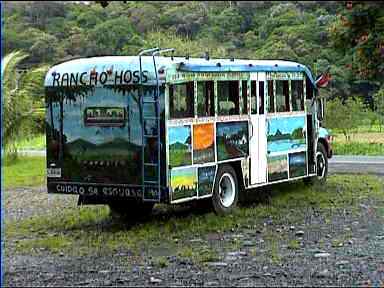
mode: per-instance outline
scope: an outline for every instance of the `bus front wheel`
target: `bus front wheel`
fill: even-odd
[[[316,167],[317,175],[313,177],[303,179],[306,184],[313,184],[316,182],[321,183],[325,183],[328,172],[328,162],[327,153],[325,148],[323,144],[319,142],[317,145],[316,160]]]
[[[214,189],[212,197],[212,202],[215,213],[219,215],[225,215],[231,213],[236,206],[237,206],[239,190],[237,175],[235,171],[232,166],[228,165],[224,165],[219,167],[216,177]]]

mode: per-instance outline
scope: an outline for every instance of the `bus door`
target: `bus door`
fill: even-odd
[[[249,142],[250,160],[250,185],[253,185],[267,182],[267,146],[266,123],[266,115],[265,111],[266,103],[265,91],[266,79],[266,72],[250,73],[251,89],[250,94],[251,98],[250,121],[251,121],[249,137],[250,137]]]

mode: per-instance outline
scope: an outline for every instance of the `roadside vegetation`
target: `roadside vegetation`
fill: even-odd
[[[45,157],[34,157],[20,156],[16,159],[11,160],[5,159],[3,166],[4,188],[8,189],[26,187],[36,187],[44,185],[46,182],[46,164]]]

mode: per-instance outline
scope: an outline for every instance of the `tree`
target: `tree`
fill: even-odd
[[[381,132],[382,126],[383,124],[384,126],[384,86],[376,92],[373,97],[374,97],[375,106],[374,110],[376,113],[377,114],[380,132]]]
[[[26,136],[28,132],[33,126],[33,122],[29,121],[34,112],[33,108],[35,103],[41,103],[43,95],[43,80],[48,67],[45,66],[33,69],[24,74],[20,73],[17,68],[18,64],[29,55],[20,51],[16,51],[6,55],[2,61],[3,65],[2,67],[3,95],[3,111],[4,115],[3,120],[3,140],[5,151],[16,156],[17,148],[14,143],[19,139]],[[33,95],[38,96],[34,101]]]
[[[348,142],[350,138],[349,134],[351,130],[357,128],[363,121],[366,115],[366,109],[360,99],[349,98],[343,102],[343,101],[337,98],[326,103],[326,115],[325,122],[327,127],[333,129],[340,129]]]
[[[352,54],[352,62],[350,64],[356,80],[365,80],[376,81],[381,79],[384,75],[384,68],[382,65],[384,58],[384,11],[380,2],[353,2],[349,1],[338,13],[338,17],[330,27],[334,47],[340,51],[341,55]]]

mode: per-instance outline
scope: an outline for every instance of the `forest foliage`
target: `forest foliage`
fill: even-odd
[[[75,57],[102,55],[136,55],[142,49],[156,46],[176,48],[175,56],[203,57],[207,51],[211,57],[227,57],[261,59],[286,59],[300,62],[308,66],[316,76],[329,67],[332,78],[331,84],[320,92],[330,100],[339,101],[341,106],[349,99],[356,98],[378,114],[377,119],[383,119],[383,105],[380,101],[384,94],[384,11],[380,2],[294,1],[289,2],[249,1],[125,1],[121,2],[105,1],[107,6],[100,3],[83,1],[64,2],[54,1],[4,2],[4,24],[3,53],[7,54],[19,50],[27,56],[19,61],[18,67],[26,70],[25,77],[40,78],[29,74],[36,73],[36,69]],[[43,103],[43,94],[41,89],[34,89],[30,96],[35,103]]]

